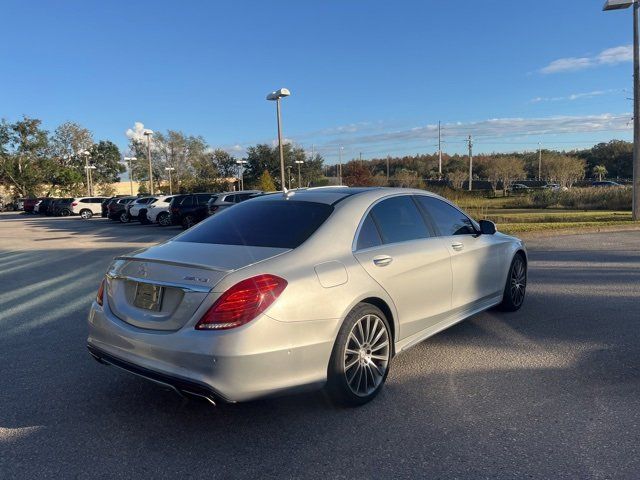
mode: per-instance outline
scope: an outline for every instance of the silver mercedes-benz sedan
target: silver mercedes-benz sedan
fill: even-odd
[[[449,201],[423,190],[337,187],[299,190],[260,196],[230,208],[165,243],[116,258],[105,275],[89,315],[88,351],[100,362],[116,366],[171,388],[183,395],[202,397],[214,403],[218,401],[236,402],[305,388],[324,387],[335,403],[358,406],[376,397],[385,382],[393,356],[473,314],[495,306],[513,312],[523,305],[527,280],[527,254],[521,240],[496,232],[493,222],[475,222]]]

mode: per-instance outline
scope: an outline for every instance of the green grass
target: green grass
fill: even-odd
[[[628,221],[602,221],[600,222],[560,222],[538,223],[505,223],[498,226],[499,231],[506,234],[511,234],[532,233],[550,231],[561,231],[578,232],[581,230],[588,230],[604,228],[621,227],[631,227],[635,226],[640,228],[640,223]]]

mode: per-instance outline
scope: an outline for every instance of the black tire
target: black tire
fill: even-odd
[[[168,212],[162,212],[160,213],[159,213],[156,219],[157,223],[161,226],[165,227],[166,226],[170,226],[171,224],[171,218]]]
[[[69,216],[71,215],[71,211],[67,209],[62,209],[59,214],[59,216],[63,216],[64,217]]]
[[[139,211],[138,218],[139,222],[144,225],[150,223],[147,218],[147,211],[146,209],[142,209]]]
[[[129,223],[131,220],[131,218],[127,211],[125,211],[119,214],[118,220],[122,223]]]
[[[86,220],[92,218],[93,214],[94,213],[90,210],[88,209],[84,209],[79,212],[81,218]]]
[[[195,219],[192,215],[188,215],[186,216],[185,216],[182,222],[182,225],[183,229],[188,229],[195,225]]]
[[[506,281],[503,297],[503,301],[498,305],[498,309],[504,311],[513,312],[518,310],[522,307],[525,298],[527,282],[527,266],[525,258],[521,253],[517,253],[514,257],[511,263]]]
[[[328,368],[326,390],[331,401],[338,405],[345,406],[360,406],[374,399],[381,390],[388,374],[392,353],[393,340],[388,321],[382,311],[373,305],[366,303],[360,303],[354,307],[345,319],[336,338]]]

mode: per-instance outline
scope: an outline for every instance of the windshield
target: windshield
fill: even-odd
[[[185,242],[284,248],[292,249],[299,246],[307,239],[323,224],[333,211],[333,207],[327,204],[310,202],[281,200],[282,201],[252,202],[244,202],[215,215],[195,229],[189,231],[175,240]]]

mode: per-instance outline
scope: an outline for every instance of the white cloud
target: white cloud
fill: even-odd
[[[586,57],[570,57],[558,59],[553,61],[539,71],[544,74],[549,74],[562,72],[582,70],[588,68],[606,65],[615,65],[621,63],[632,61],[633,55],[633,50],[632,45],[626,45],[607,49],[594,56]]]
[[[530,100],[529,103],[551,102],[566,101],[573,101],[581,99],[590,98],[605,95],[618,91],[613,89],[608,90],[599,90],[588,92],[580,93],[576,93],[565,96],[547,97],[536,97]]]

